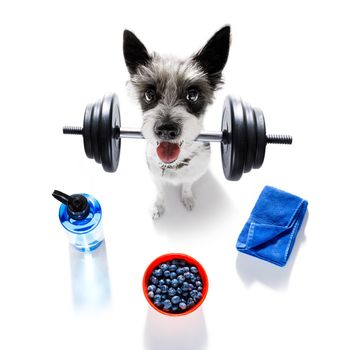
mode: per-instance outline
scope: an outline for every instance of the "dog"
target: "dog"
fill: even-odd
[[[142,109],[143,119],[141,131],[147,142],[146,155],[147,163],[157,188],[158,192],[152,212],[153,219],[157,219],[165,212],[164,185],[168,183],[175,185],[181,185],[181,200],[187,210],[192,210],[194,203],[192,188],[193,184],[207,172],[210,156],[210,143],[194,141],[202,129],[204,116],[207,106],[213,102],[214,94],[223,84],[222,72],[227,62],[230,45],[230,26],[225,26],[214,34],[200,50],[186,59],[181,59],[171,56],[162,56],[156,53],[149,53],[143,43],[129,30],[124,30],[123,41],[123,50],[126,66],[130,75],[129,85]]]

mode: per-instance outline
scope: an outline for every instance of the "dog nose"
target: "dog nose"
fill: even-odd
[[[154,132],[157,137],[163,140],[172,140],[174,139],[180,134],[181,130],[178,124],[172,123],[168,123],[164,124],[156,124],[154,128]]]

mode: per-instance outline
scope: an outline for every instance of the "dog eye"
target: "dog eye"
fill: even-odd
[[[191,103],[195,103],[198,100],[199,96],[199,91],[197,89],[193,88],[189,89],[188,88],[186,95],[186,100]]]
[[[147,103],[149,103],[153,101],[156,97],[156,92],[154,88],[148,88],[144,93],[144,98]]]

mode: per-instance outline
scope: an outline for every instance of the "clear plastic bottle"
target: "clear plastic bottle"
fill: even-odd
[[[70,196],[58,191],[54,191],[53,196],[62,203],[59,209],[59,218],[62,225],[68,235],[70,243],[78,250],[84,252],[92,251],[100,246],[104,239],[102,224],[102,210],[98,201],[92,196],[88,194],[75,194]]]

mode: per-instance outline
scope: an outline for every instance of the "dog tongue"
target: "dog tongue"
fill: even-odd
[[[157,149],[157,153],[159,158],[165,163],[171,163],[175,161],[178,157],[180,152],[180,148],[178,144],[174,143],[166,142],[162,142],[158,145]]]

